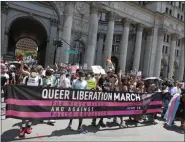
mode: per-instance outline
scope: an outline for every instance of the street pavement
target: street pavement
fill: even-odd
[[[90,127],[92,119],[87,119],[83,120],[83,124],[84,126],[88,131],[88,133],[82,134],[81,134],[77,131],[76,131],[78,124],[78,120],[74,120],[72,125],[72,129],[66,129],[66,128],[68,124],[69,120],[56,120],[55,126],[51,126],[44,123],[41,124],[40,122],[34,122],[32,127],[33,129],[32,133],[29,135],[25,135],[27,136],[23,139],[19,139],[18,134],[19,136],[19,126],[21,125],[21,121],[16,119],[5,119],[4,113],[4,109],[2,112],[2,119],[1,123],[2,125],[1,136],[2,142],[17,141],[35,141],[40,142],[53,141],[51,142],[58,141],[113,141],[184,141],[184,132],[178,129],[178,127],[180,124],[179,122],[175,122],[175,126],[168,130],[162,126],[164,122],[161,120],[156,120],[157,124],[145,123],[138,124],[137,128],[133,123],[129,123],[129,127],[127,128],[120,128],[116,125],[112,123],[113,119],[106,119],[103,121],[107,124],[107,128],[100,128],[91,126]],[[4,104],[0,107],[4,107],[5,105]],[[119,122],[119,117],[118,120]]]

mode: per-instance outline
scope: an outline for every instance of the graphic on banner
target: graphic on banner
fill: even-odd
[[[157,113],[161,112],[161,108],[162,102],[161,93],[147,94],[132,93],[114,92],[108,92],[106,91],[102,92],[98,91],[82,90],[63,89],[55,88],[50,88],[34,87],[18,85],[19,86],[13,85],[6,85],[5,91],[7,96],[6,103],[6,118],[31,119],[58,119],[81,118],[90,118],[105,117],[126,116],[130,116],[143,114],[144,111],[146,114],[153,113]],[[145,107],[143,107],[143,100],[147,98],[149,100],[151,96],[152,97],[151,101],[145,101],[144,104]]]

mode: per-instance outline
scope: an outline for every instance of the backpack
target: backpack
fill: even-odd
[[[27,83],[29,78],[29,77],[30,76],[26,77],[25,84],[27,87]],[[41,78],[39,76],[39,86],[41,83]]]

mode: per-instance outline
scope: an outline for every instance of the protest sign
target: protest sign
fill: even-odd
[[[24,63],[32,63],[32,56],[23,56],[23,59]]]
[[[5,88],[5,95],[7,96],[6,101],[6,118],[31,119],[66,119],[73,118],[71,119],[80,118],[90,118],[105,117],[128,116],[132,116],[145,114],[160,113],[162,104],[162,97],[161,93],[157,92],[153,94],[128,93],[122,92],[95,91],[85,90],[62,89],[56,88],[51,88],[33,87],[21,85],[7,85]],[[143,101],[147,99],[144,103]]]
[[[91,66],[91,68],[93,72],[93,73],[98,74],[106,74],[104,69],[100,66]]]
[[[88,66],[85,62],[83,68],[85,70],[89,69],[88,68]]]
[[[14,53],[6,53],[8,54],[4,54],[3,59],[5,59],[9,61],[15,61],[16,59],[16,57]]]

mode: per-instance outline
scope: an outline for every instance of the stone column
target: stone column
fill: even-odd
[[[150,56],[149,60],[150,58],[149,62],[150,60],[149,65],[149,74],[147,75],[152,76],[154,75],[155,61],[156,52],[157,46],[158,40],[157,42],[158,38],[158,29],[155,25],[152,29],[152,40],[151,45],[152,43],[151,48]]]
[[[180,81],[184,80],[183,79],[184,74],[185,62],[185,51],[184,47],[185,49],[184,44],[184,40],[185,40],[183,37],[182,42],[180,54],[179,63],[179,70],[177,78],[178,77],[177,79]]]
[[[170,52],[169,59],[170,57],[169,63],[169,67],[168,78],[172,78],[174,74],[174,68],[175,54],[176,42],[178,35],[176,34],[172,34],[171,37],[171,41]]]
[[[49,35],[47,40],[48,40],[46,51],[45,66],[50,65],[52,65],[55,57],[55,63],[58,63],[57,53],[57,51],[55,56],[55,50],[56,48],[53,44],[53,39],[57,38],[56,37],[57,31],[58,20],[54,19],[50,19],[50,35]],[[61,49],[61,47],[58,47],[58,49]]]
[[[87,43],[87,47],[85,55],[85,59],[84,62],[87,63],[88,67],[92,66],[94,63],[95,54],[96,46],[97,39],[98,25],[98,11],[97,11],[98,9],[93,5],[91,5],[90,8],[90,14],[89,27],[88,36]]]
[[[104,41],[103,42],[104,38],[104,34],[100,33],[99,34],[98,45],[97,46],[98,50],[97,48],[97,54],[96,59],[97,57],[96,62],[96,64],[99,65],[103,66],[102,65],[102,59],[103,51],[102,53],[103,49],[103,45]]]
[[[163,45],[164,33],[165,32],[164,29],[159,29],[158,36],[158,41],[156,53],[155,60],[154,77],[155,76],[156,77],[160,77],[161,66],[162,54]]]
[[[1,2],[1,55],[3,55],[7,53],[8,49],[8,28],[6,26],[6,22],[8,11],[8,7],[7,2]]]
[[[141,24],[137,24],[137,28],[136,39],[135,48],[134,57],[133,66],[133,70],[136,69],[138,71],[139,70],[140,60],[141,47],[142,41],[143,29],[143,25]]]
[[[150,53],[151,49],[152,35],[152,28],[148,28],[150,29],[146,29],[147,35],[146,44],[144,56],[144,62],[143,75],[146,77],[150,76],[149,75],[149,71],[148,73],[149,69],[149,65]]]
[[[130,20],[126,18],[125,20],[124,18],[123,30],[121,43],[120,48],[120,55],[119,59],[120,71],[121,69],[124,74],[125,74],[126,63],[127,53],[128,44],[129,32],[130,22],[131,22]]]
[[[106,59],[108,56],[111,60],[112,46],[113,40],[114,30],[115,18],[115,14],[111,12],[109,13],[108,14],[108,18],[109,18],[107,31],[106,36],[105,44],[104,53],[105,57],[104,55],[104,68],[106,68]]]
[[[64,2],[66,3],[65,7],[64,16],[64,21],[63,30],[62,39],[66,41],[69,44],[70,44],[71,37],[71,33],[73,20],[73,14],[74,6],[74,2]],[[70,49],[69,45],[68,46],[64,41],[63,43],[63,47],[61,48],[61,52],[59,53],[61,53],[60,57],[59,62],[68,63],[69,59],[69,53],[68,53],[63,50],[68,49],[66,50]]]

